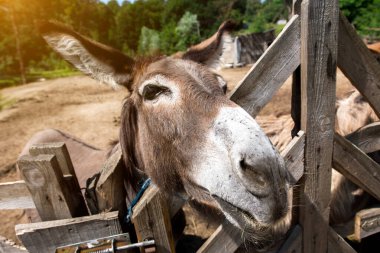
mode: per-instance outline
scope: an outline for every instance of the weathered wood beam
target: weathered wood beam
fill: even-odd
[[[380,122],[376,122],[365,126],[350,134],[346,136],[347,141],[348,140],[358,147],[365,153],[371,153],[380,150]]]
[[[336,69],[338,32],[339,9],[338,0],[322,0],[318,1],[303,1],[301,5],[301,104],[301,129],[306,132],[305,155],[305,171],[300,197],[300,223],[303,229],[303,252],[312,253],[327,252],[327,247],[329,224],[329,209],[331,180],[325,180],[331,178],[332,157],[335,114]]]
[[[197,253],[208,253],[231,252],[235,252],[239,248],[242,243],[242,238],[241,234],[242,232],[232,227],[228,222],[224,222],[226,223],[221,224],[207,241],[198,249]]]
[[[305,137],[305,133],[302,131],[300,131],[297,136],[295,136],[292,140],[287,146],[281,153],[282,157],[284,158],[286,167],[289,172],[290,172],[291,176],[291,182],[289,183],[293,184],[297,183],[303,175],[304,171],[304,155]]]
[[[330,227],[328,233],[328,252],[331,253],[356,253],[356,251],[339,235]]]
[[[292,231],[288,237],[287,238],[285,242],[280,248],[277,252],[278,253],[301,253],[302,251],[302,228],[298,225],[296,225],[292,230]]]
[[[0,183],[0,209],[19,209],[36,208],[32,198],[26,185],[24,181],[20,180],[21,181],[12,182]]]
[[[365,209],[358,212],[355,217],[355,229],[353,239],[360,242],[363,238],[367,237],[376,233],[380,232],[380,207],[372,207],[374,208]]]
[[[380,166],[359,149],[343,137],[338,134],[335,134],[334,139],[333,167],[354,183],[379,200],[380,200]]]
[[[164,196],[160,193],[158,188],[154,185],[150,185],[133,209],[132,221],[135,227],[138,241],[143,241],[150,238],[154,238],[156,247],[156,253],[166,253],[175,252],[175,248],[171,225],[169,209],[168,208],[167,201]]]
[[[28,189],[29,189],[37,210],[42,220],[46,221],[49,220],[63,219],[78,216],[78,211],[76,208],[76,201],[73,201],[73,196],[70,189],[68,188],[59,165],[55,156],[51,155],[39,155],[37,156],[22,156],[17,162],[18,166],[20,169],[21,175],[25,182]]]
[[[345,75],[366,99],[375,111],[380,118],[380,65],[375,58],[370,52],[362,40],[357,34],[353,26],[347,20],[342,13],[340,13],[339,24],[339,38],[338,65],[339,67]]]
[[[57,247],[68,245],[75,243],[96,239],[122,233],[122,230],[119,221],[118,212],[111,212],[90,216],[42,222],[26,224],[20,224],[15,227],[17,237],[19,238],[30,253],[49,253],[54,252]]]
[[[242,107],[255,118],[263,107],[268,103],[276,92],[286,80],[300,64],[300,19],[298,15],[295,15],[287,24],[281,33],[260,58],[248,73],[232,92],[230,96],[230,99]]]
[[[59,142],[55,143],[36,144],[29,148],[29,152],[32,156],[45,155],[54,155],[58,163],[59,168],[63,177],[64,181],[62,182],[63,186],[62,187],[68,191],[63,194],[67,194],[66,198],[70,201],[70,204],[74,210],[71,211],[73,217],[83,216],[88,215],[88,211],[80,187],[71,159],[66,146],[64,142]]]

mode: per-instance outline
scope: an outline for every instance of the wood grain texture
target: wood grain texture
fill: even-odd
[[[21,175],[25,182],[30,192],[36,206],[36,208],[40,216],[43,221],[60,219],[71,218],[75,212],[74,207],[70,201],[70,189],[67,189],[63,176],[55,156],[51,155],[40,155],[36,156],[21,156],[17,162]]]
[[[50,155],[54,155],[58,163],[59,167],[61,171],[64,176],[64,187],[68,192],[66,198],[70,199],[69,202],[73,206],[71,209],[72,217],[76,217],[88,215],[88,211],[76,175],[72,162],[65,143],[61,142],[56,143],[36,144],[29,149],[29,153],[33,156],[44,155],[42,154]]]
[[[28,250],[31,253],[49,253],[54,252],[57,247],[80,242],[90,240],[122,233],[121,227],[119,221],[118,212],[113,212],[109,213],[104,213],[96,215],[83,217],[43,222],[16,225],[16,234]]]
[[[36,208],[32,198],[28,189],[24,181],[20,180],[21,181],[12,182],[0,183],[0,209],[19,209]]]
[[[241,232],[235,228],[231,227],[233,226],[227,222],[222,223],[216,230],[198,250],[197,253],[208,253],[231,252],[235,252],[243,242],[241,236]]]
[[[331,228],[329,228],[328,233],[328,252],[331,253],[356,253],[356,251],[340,236]]]
[[[304,173],[304,154],[305,138],[305,134],[303,131],[299,131],[297,136],[295,136],[285,149],[281,152],[282,157],[284,158],[286,167],[289,172],[290,172],[291,176],[291,182],[289,183],[293,184],[297,183],[303,175]]]
[[[365,153],[369,153],[374,152],[380,150],[380,122],[375,122],[363,127],[352,133],[344,137],[358,147]]]
[[[288,22],[286,26],[280,34],[267,50],[260,58],[231,94],[230,99],[242,107],[255,118],[263,107],[268,103],[276,92],[286,80],[300,64],[300,23],[299,16],[296,15]]]
[[[308,253],[327,252],[327,246],[329,223],[329,208],[331,179],[331,175],[335,112],[336,69],[338,32],[339,9],[338,0],[322,0],[320,1],[303,1],[301,5],[301,98],[302,102],[301,117],[301,129],[306,132],[305,155],[305,172],[301,186],[300,223],[303,229],[303,251]]]
[[[119,145],[117,150],[110,156],[102,167],[100,176],[96,186],[96,192],[98,208],[99,212],[110,210],[118,210],[121,212],[126,209],[126,192],[124,184],[125,176],[125,171],[123,166],[122,155],[121,149]]]
[[[296,225],[292,230],[292,231],[288,237],[287,238],[285,242],[280,248],[277,252],[278,253],[301,253],[302,251],[302,228],[298,225]]]
[[[334,140],[333,167],[347,178],[370,194],[374,197],[380,200],[380,165],[367,156],[366,154],[343,137],[338,134],[335,134]]]
[[[380,232],[380,207],[375,207],[373,208],[365,209],[358,212],[355,217],[355,222],[354,239],[359,242],[364,238],[374,234]]]
[[[132,221],[135,227],[138,241],[143,241],[149,239],[154,239],[155,241],[157,253],[166,253],[175,252],[174,239],[173,240],[172,229],[170,219],[170,215],[167,203],[167,201],[155,185],[151,184],[133,209]]]
[[[359,91],[364,96],[375,111],[380,118],[380,65],[375,58],[370,52],[362,40],[353,27],[344,16],[341,12],[339,20],[339,41],[338,64],[339,67],[346,76]]]

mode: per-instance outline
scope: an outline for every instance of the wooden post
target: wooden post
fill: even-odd
[[[294,138],[300,130],[301,128],[301,68],[299,65],[296,70],[294,72],[292,78],[292,85],[291,106],[291,116],[293,120],[294,124],[294,126],[291,133],[292,138]],[[288,1],[290,2],[291,16],[298,15],[300,15],[300,10],[301,0],[292,0]]]
[[[66,183],[56,158],[52,155],[39,155],[37,156],[22,156],[17,162],[21,172],[21,174],[31,194],[39,214],[42,220],[54,220],[74,217],[78,215],[77,202],[72,198],[75,197]]]
[[[155,241],[157,253],[175,253],[174,239],[173,238],[169,212],[166,199],[160,194],[159,190],[155,185],[150,185],[139,201],[133,209],[132,221],[135,227],[138,241],[142,241],[153,238]]]
[[[338,26],[339,8],[337,0],[330,0],[310,1],[304,0],[301,5],[301,98],[302,102],[301,117],[301,129],[306,132],[305,153],[305,172],[301,195],[300,222],[303,229],[303,253],[327,252],[329,224],[329,211],[332,159],[335,116],[335,99]]]
[[[66,147],[65,143],[61,142],[56,143],[40,144],[35,144],[30,148],[29,152],[32,156],[36,156],[44,154],[50,155],[54,155],[56,158],[60,169],[64,177],[65,181],[66,187],[70,193],[70,197],[73,206],[72,211],[73,217],[83,216],[88,215],[87,209],[76,175],[70,156]]]

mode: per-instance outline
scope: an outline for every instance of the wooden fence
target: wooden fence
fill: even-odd
[[[302,252],[306,253],[335,252],[355,252],[341,236],[351,235],[358,240],[380,231],[380,209],[376,208],[364,210],[357,214],[354,221],[343,228],[335,230],[329,226],[331,171],[332,166],[380,201],[380,166],[364,153],[380,150],[380,122],[366,126],[345,138],[334,132],[335,112],[336,71],[337,65],[370,104],[380,117],[380,65],[370,53],[353,28],[339,11],[337,0],[301,1],[294,0],[292,4],[292,17],[281,33],[231,94],[230,98],[255,117],[270,100],[289,76],[293,74],[292,95],[292,116],[295,122],[294,138],[282,154],[294,181],[301,185],[300,190],[295,193],[294,201],[298,204],[294,211],[294,224],[287,239],[273,252]],[[36,208],[44,222],[16,226],[16,233],[30,252],[49,252],[58,246],[123,232],[118,212],[102,212],[121,208],[125,195],[116,192],[116,185],[122,185],[118,169],[121,156],[120,150],[104,165],[103,172],[93,193],[98,199],[97,208],[100,214],[75,218],[87,214],[65,145],[55,145],[33,147],[30,155],[18,161],[25,181],[0,185],[0,208]],[[139,241],[154,239],[156,252],[175,252],[170,220],[182,204],[178,202],[169,203],[154,186],[150,186],[134,209],[132,218]],[[242,244],[240,233],[224,222],[197,252],[235,252]]]

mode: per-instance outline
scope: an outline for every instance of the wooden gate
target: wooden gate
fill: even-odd
[[[345,138],[334,132],[335,116],[336,69],[337,65],[369,103],[379,117],[380,115],[380,65],[372,55],[345,17],[339,11],[338,0],[302,1],[294,0],[291,4],[292,17],[279,36],[234,90],[230,98],[255,117],[270,100],[289,76],[293,74],[292,95],[292,115],[295,125],[292,133],[295,137],[282,154],[293,177],[301,186],[299,191],[295,192],[294,201],[298,207],[294,208],[294,222],[299,224],[294,226],[288,238],[275,252],[301,252],[305,253],[338,252],[355,252],[335,230],[329,226],[331,171],[332,167],[380,201],[380,166],[365,154],[380,150],[380,124],[376,123],[366,126]],[[233,252],[242,244],[239,234],[226,232],[227,224],[222,224],[214,234],[202,247],[198,252]],[[357,240],[380,231],[380,211],[376,208],[359,212],[355,218],[355,224],[349,230]]]

